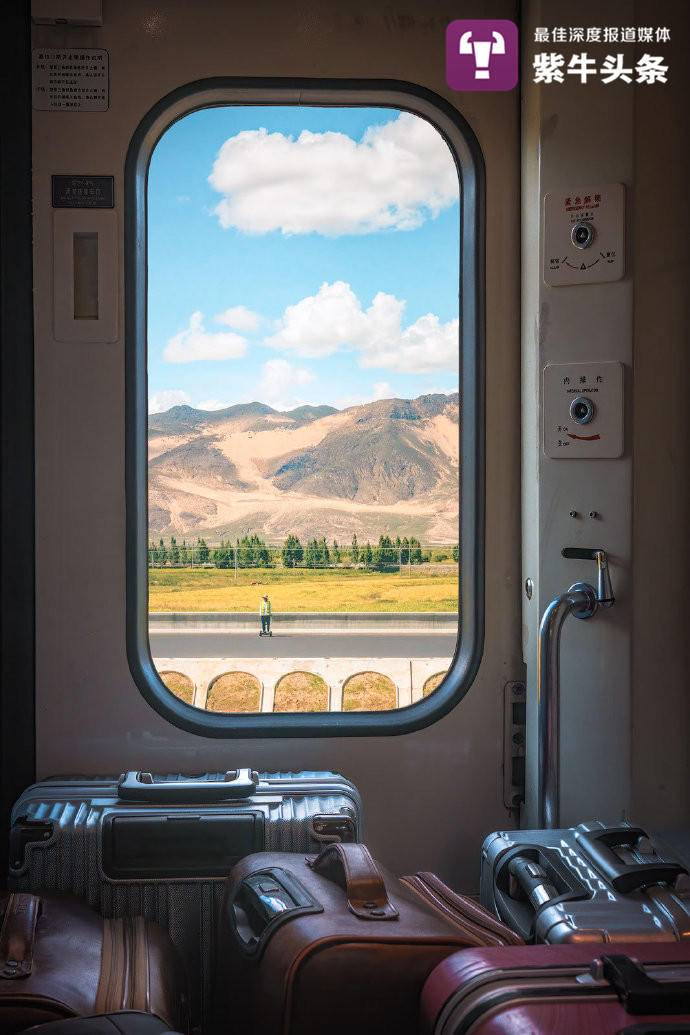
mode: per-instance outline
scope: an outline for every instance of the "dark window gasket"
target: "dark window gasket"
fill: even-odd
[[[246,78],[223,77],[196,81],[180,87],[161,99],[142,119],[131,140],[125,163],[126,556],[126,617],[127,651],[131,673],[144,698],[158,713],[183,730],[206,737],[223,738],[377,736],[407,733],[426,727],[449,712],[466,695],[476,675],[484,647],[484,526],[485,504],[484,444],[484,287],[485,183],[483,158],[476,137],[459,112],[442,97],[422,87],[393,80]],[[150,156],[163,133],[177,120],[202,108],[252,104],[328,106],[388,107],[421,115],[440,132],[452,152],[460,182],[460,328],[459,373],[461,446],[459,630],[454,657],[444,680],[433,694],[405,708],[379,713],[221,714],[199,710],[173,696],[162,683],[151,658],[148,629],[147,310],[147,185]]]

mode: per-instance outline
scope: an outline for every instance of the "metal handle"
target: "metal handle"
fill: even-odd
[[[688,869],[679,864],[666,862],[658,859],[646,863],[624,864],[614,850],[617,847],[634,849],[642,838],[647,838],[647,834],[642,828],[632,827],[618,827],[591,831],[577,831],[575,836],[579,845],[616,891],[623,893],[629,893],[656,883],[673,884],[677,877],[688,873]]]
[[[551,882],[545,870],[538,863],[516,855],[511,860],[508,867],[509,872],[523,892],[535,911],[539,910],[545,903],[558,896],[558,891]]]
[[[250,797],[256,790],[258,782],[258,774],[249,769],[240,769],[226,772],[223,780],[211,781],[206,779],[173,781],[155,781],[151,773],[131,771],[126,773],[121,779],[118,785],[118,797],[123,800],[168,803],[176,803],[209,802]]]
[[[538,771],[539,786],[537,827],[552,829],[557,827],[559,822],[559,721],[560,699],[560,639],[563,623],[570,613],[583,620],[592,617],[597,610],[597,600],[594,588],[586,583],[576,583],[569,588],[567,592],[553,599],[545,610],[540,626],[537,667],[537,695],[539,752]]]
[[[597,564],[597,603],[600,608],[610,608],[615,602],[609,570],[607,553],[602,548],[587,548],[565,547],[562,551],[562,557],[570,559],[594,560]]]
[[[563,624],[568,615],[584,620],[591,618],[599,608],[610,608],[615,601],[611,583],[606,552],[599,548],[566,547],[561,551],[564,558],[595,560],[597,564],[597,591],[588,583],[575,583],[564,593],[552,600],[545,610],[539,629],[537,672],[537,694],[539,751],[538,774],[539,781],[538,804],[538,826],[553,829],[559,826],[559,721],[560,699],[560,637]]]

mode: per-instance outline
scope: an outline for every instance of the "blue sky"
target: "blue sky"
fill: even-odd
[[[157,145],[151,163],[148,194],[149,322],[149,399],[153,411],[182,401],[207,409],[255,399],[283,409],[306,402],[345,406],[375,398],[457,390],[458,248],[459,220],[457,178],[450,153],[438,134],[419,118],[385,108],[226,107],[196,112],[173,125]]]

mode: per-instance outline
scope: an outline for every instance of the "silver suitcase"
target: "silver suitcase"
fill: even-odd
[[[208,1021],[215,961],[216,923],[225,877],[240,857],[258,851],[314,852],[330,841],[361,841],[361,799],[355,786],[340,775],[327,772],[257,773],[247,769],[192,777],[129,772],[119,777],[62,777],[45,780],[28,788],[14,806],[11,819],[9,885],[13,891],[57,890],[79,895],[106,917],[144,915],[166,927],[184,959],[190,976],[193,1024],[200,1025]]]
[[[498,831],[488,836],[482,847],[480,890],[482,904],[529,942],[557,944],[579,942],[633,942],[684,941],[690,937],[690,880],[687,867],[670,847],[638,827],[624,825],[615,827],[592,821],[570,829]]]

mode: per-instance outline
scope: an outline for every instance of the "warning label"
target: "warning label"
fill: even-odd
[[[47,111],[107,111],[109,106],[109,56],[107,50],[88,48],[38,48],[33,50],[33,109]]]

